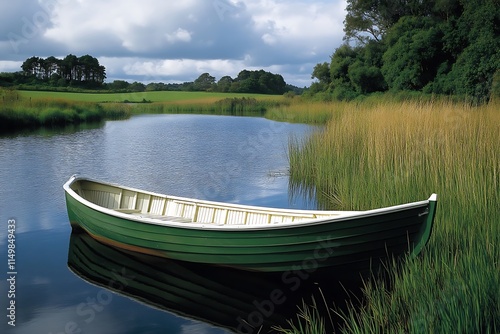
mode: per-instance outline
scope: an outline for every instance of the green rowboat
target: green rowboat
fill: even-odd
[[[332,267],[340,273],[362,273],[370,270],[381,260],[408,254],[413,257],[418,255],[429,239],[435,214],[437,197],[435,193],[427,200],[366,211],[332,211],[280,209],[232,204],[169,196],[80,177],[72,176],[64,185],[69,221],[75,229],[82,229],[99,241],[121,248],[137,252],[184,261],[233,267],[249,271],[281,272],[303,270],[311,272],[321,268]]]

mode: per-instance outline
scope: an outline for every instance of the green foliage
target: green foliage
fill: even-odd
[[[24,79],[22,83],[40,83],[54,85],[73,85],[81,87],[93,88],[100,87],[106,78],[105,67],[100,65],[97,59],[89,55],[78,57],[69,53],[64,59],[58,59],[52,56],[47,58],[31,57],[24,61],[21,66]]]
[[[497,0],[441,0],[437,1],[423,0],[404,1],[348,0],[346,19],[344,23],[345,39],[358,41],[356,48],[345,44],[336,49],[330,60],[330,78],[324,76],[324,63],[317,64],[313,71],[312,77],[319,80],[310,87],[307,97],[326,100],[329,93],[330,98],[346,100],[384,90],[399,91],[408,90],[431,94],[457,95],[473,103],[483,103],[494,97],[493,76],[500,67],[500,9]]]
[[[456,60],[447,74],[437,80],[440,85],[436,87],[435,92],[440,93],[439,89],[443,89],[445,93],[452,93],[470,97],[476,102],[481,102],[489,98],[493,90],[493,77],[500,67],[500,25],[500,6],[493,0],[485,1],[468,1],[463,3],[464,10],[462,15],[450,23],[445,36],[445,46],[456,54]]]
[[[214,104],[215,110],[221,111],[225,113],[236,114],[244,112],[263,112],[267,110],[267,108],[284,103],[285,102],[279,102],[258,100],[254,98],[228,98],[218,101]]]
[[[385,90],[386,86],[385,80],[380,69],[375,66],[368,66],[360,61],[355,61],[349,68],[348,76],[357,93],[360,94],[365,94]]]
[[[128,88],[130,91],[135,92],[144,92],[146,87],[143,83],[137,82],[133,82]]]
[[[193,86],[194,90],[199,91],[211,91],[215,85],[216,79],[208,73],[203,73],[194,81]]]
[[[363,45],[371,40],[380,42],[389,29],[404,16],[418,16],[425,17],[432,13],[433,1],[429,0],[388,1],[372,0],[347,0],[347,14],[344,23],[345,40],[355,39]],[[446,6],[445,1],[440,1],[440,6]]]
[[[494,75],[492,81],[492,100],[496,101],[500,101],[500,69],[497,69],[497,70]]]
[[[254,71],[242,70],[233,81],[229,90],[230,92],[245,93],[274,94],[280,95],[285,93],[287,91],[287,87],[286,83],[281,75],[268,72],[262,70]]]
[[[88,55],[80,58],[70,55],[62,60],[56,60],[51,70],[41,70],[41,64],[45,64],[46,60],[36,57],[29,58],[23,65],[23,72],[9,73],[0,73],[0,87],[15,87],[21,90],[60,91],[77,92],[121,92],[119,93],[154,91],[205,91],[231,93],[267,94],[280,95],[288,91],[293,91],[297,94],[302,94],[304,89],[286,83],[281,75],[268,72],[262,70],[254,71],[242,70],[234,80],[229,76],[223,76],[217,83],[215,78],[208,73],[201,74],[194,82],[174,83],[150,83],[146,85],[139,82],[130,83],[123,80],[115,80],[109,83],[96,82],[91,80],[103,79],[92,72],[86,71],[85,62],[93,64]],[[75,65],[76,70],[67,70]]]
[[[349,83],[348,76],[349,66],[355,62],[357,55],[357,50],[353,49],[350,45],[344,44],[337,49],[333,55],[331,59],[330,68],[330,72],[331,80],[334,84]]]
[[[321,315],[322,311],[318,306],[313,296],[311,305],[309,305],[304,302],[302,303],[302,307],[299,307],[299,312],[295,321],[288,320],[288,322],[290,329],[279,327],[274,328],[278,333],[287,334],[326,334],[326,328],[324,320]]]
[[[387,41],[390,46],[383,56],[383,65],[381,69],[390,89],[399,90],[420,90],[431,81],[433,80],[437,72],[440,61],[442,46],[442,33],[439,28],[434,27],[434,22],[430,19],[415,17],[403,17],[396,25],[392,27],[390,34],[388,34]]]
[[[0,94],[3,102],[0,106],[0,133],[10,132],[23,129],[33,129],[42,126],[49,127],[62,126],[87,122],[94,122],[106,119],[121,119],[130,116],[130,106],[109,104],[103,106],[96,103],[82,102],[75,102],[67,100],[55,99],[33,99],[20,97],[19,92],[7,90],[0,90]]]
[[[224,93],[230,92],[231,86],[233,82],[233,79],[229,76],[222,76],[217,83],[217,91],[222,92],[226,92]]]
[[[322,63],[318,63],[314,68],[311,77],[313,79],[317,79],[318,81],[317,83],[324,89],[328,88],[331,82],[330,67],[330,65],[326,62]]]

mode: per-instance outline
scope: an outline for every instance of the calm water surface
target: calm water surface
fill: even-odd
[[[294,309],[292,298],[272,296],[272,280],[266,278],[167,262],[160,263],[128,259],[115,250],[71,233],[65,207],[62,184],[74,173],[130,186],[174,195],[237,203],[290,208],[311,208],[315,205],[295,197],[291,199],[288,189],[286,146],[289,135],[304,136],[313,131],[311,126],[275,122],[260,118],[194,115],[148,115],[135,117],[125,121],[113,121],[91,128],[0,138],[0,247],[2,275],[1,286],[1,333],[228,333],[221,326],[247,333],[250,327],[241,323],[250,321],[256,324],[273,318],[278,310],[263,302],[266,296],[277,297],[276,304],[289,304]],[[15,219],[15,297],[9,295],[7,256],[7,222]],[[15,327],[8,325],[7,308],[11,300],[15,300]],[[143,291],[150,279],[162,285],[155,290]],[[85,271],[87,265],[94,269]]]

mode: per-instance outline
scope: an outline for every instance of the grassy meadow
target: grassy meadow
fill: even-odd
[[[81,93],[65,92],[43,91],[17,91],[21,98],[30,99],[63,99],[78,102],[91,102],[98,103],[121,102],[141,103],[145,101],[154,103],[165,102],[184,104],[193,104],[212,103],[225,98],[236,98],[249,97],[263,100],[276,99],[275,95],[255,94],[223,93],[217,92],[198,92],[176,91],[153,91],[141,92],[119,93]]]
[[[362,307],[353,306],[337,315],[342,320],[344,333],[498,333],[500,329],[500,104],[494,102],[478,107],[446,101],[404,102],[367,101],[359,103],[300,104],[277,108],[268,112],[271,117],[295,121],[326,122],[324,129],[313,134],[305,140],[291,139],[288,150],[290,166],[291,187],[296,191],[317,197],[321,206],[329,209],[363,210],[425,199],[433,192],[438,193],[438,208],[431,239],[422,255],[400,267],[389,268],[390,281],[375,280],[365,283]],[[319,328],[308,316],[302,318],[306,324]],[[299,332],[292,329],[301,327],[294,324],[286,333]]]

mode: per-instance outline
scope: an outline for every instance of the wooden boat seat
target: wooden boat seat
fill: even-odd
[[[149,218],[156,219],[164,221],[176,222],[181,223],[192,223],[192,220],[187,218],[175,216],[158,215],[141,213],[140,214],[140,210],[138,213],[132,213],[132,215],[137,216],[143,218]]]

